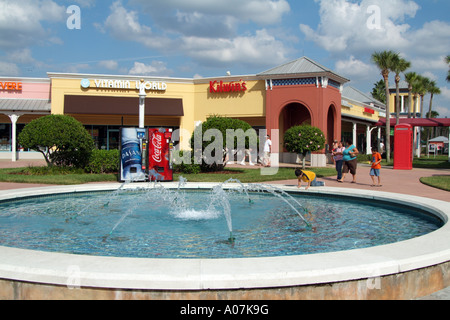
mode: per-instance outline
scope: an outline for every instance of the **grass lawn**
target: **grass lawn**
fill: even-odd
[[[0,182],[28,183],[66,185],[77,184],[82,184],[92,182],[105,182],[118,181],[117,174],[93,174],[62,172],[45,172],[41,173],[37,168],[18,168],[0,169]],[[278,172],[274,175],[261,175],[261,169],[251,169],[241,168],[243,169],[226,168],[223,172],[217,173],[183,174],[175,174],[173,180],[178,181],[180,175],[187,179],[190,182],[223,182],[231,178],[237,179],[244,183],[248,183],[265,182],[281,180],[296,179],[293,168],[279,168]],[[307,170],[314,171],[318,177],[331,176],[336,175],[335,168],[308,168]]]
[[[30,168],[9,168],[7,169],[0,169],[0,182],[26,183],[45,184],[65,185],[78,184],[82,184],[92,182],[96,182],[117,181],[117,174],[94,174],[72,173],[65,173],[57,172],[42,174],[32,174],[29,172]]]
[[[421,182],[432,187],[448,191],[450,191],[450,175],[444,175],[440,176],[424,177],[420,179]]]

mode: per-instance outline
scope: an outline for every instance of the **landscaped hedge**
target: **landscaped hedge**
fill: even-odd
[[[85,169],[87,172],[100,174],[101,173],[115,173],[119,171],[120,157],[119,150],[97,150],[93,150],[93,151],[89,160],[89,163]]]

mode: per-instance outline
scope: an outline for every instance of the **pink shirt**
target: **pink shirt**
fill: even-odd
[[[343,159],[343,155],[342,154],[338,154],[334,156],[334,160],[336,161],[341,160]],[[346,149],[344,147],[340,148],[339,147],[333,150],[333,151],[337,153],[344,153],[342,152]]]

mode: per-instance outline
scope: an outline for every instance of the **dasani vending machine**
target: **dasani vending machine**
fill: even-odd
[[[120,165],[120,181],[146,181],[145,166],[143,166],[143,141],[145,138],[145,129],[135,128],[121,128],[120,135],[120,154],[121,158]]]

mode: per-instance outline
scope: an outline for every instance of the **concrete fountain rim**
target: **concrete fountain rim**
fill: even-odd
[[[307,191],[300,190],[295,187],[276,185],[288,192],[293,192],[340,196],[384,201],[421,208],[439,217],[445,223],[440,229],[420,237],[391,244],[353,250],[296,256],[220,259],[166,259],[102,257],[37,251],[0,246],[0,278],[22,281],[67,286],[147,290],[212,290],[286,287],[347,281],[385,276],[433,266],[450,261],[450,227],[449,223],[450,207],[448,202],[407,195],[368,190],[332,188],[328,187],[311,188]],[[51,194],[117,190],[121,184],[117,183],[91,184],[69,186],[43,187],[0,191],[0,201]],[[210,189],[218,183],[186,183],[186,189]],[[147,187],[148,183],[127,184],[126,188]],[[178,188],[177,182],[163,184],[168,188]]]

